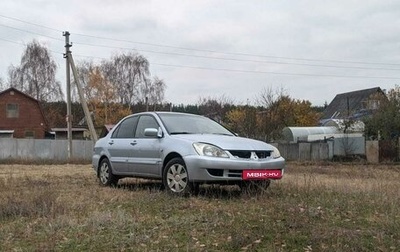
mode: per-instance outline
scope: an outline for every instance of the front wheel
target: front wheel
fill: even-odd
[[[118,182],[119,178],[115,175],[112,172],[111,166],[109,160],[106,158],[100,162],[100,164],[98,174],[99,181],[102,186],[116,186]]]
[[[194,183],[190,182],[187,168],[182,158],[174,158],[168,162],[163,171],[163,183],[166,189],[172,194],[182,196],[186,196],[192,194],[197,194],[198,192],[199,185]]]

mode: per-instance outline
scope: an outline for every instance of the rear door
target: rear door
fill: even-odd
[[[138,116],[127,117],[121,124],[120,123],[117,127],[110,138],[108,143],[108,148],[110,155],[110,160],[111,164],[115,171],[121,173],[125,173],[131,171],[128,168],[129,159],[134,155],[132,154],[135,150],[135,143],[134,134],[138,121]]]

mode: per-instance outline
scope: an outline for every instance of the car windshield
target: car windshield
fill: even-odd
[[[233,136],[232,132],[231,132],[218,123],[208,118],[201,116],[185,114],[161,113],[159,115],[164,124],[169,134],[213,134],[226,135]]]

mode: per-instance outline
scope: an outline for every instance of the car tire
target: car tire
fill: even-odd
[[[109,160],[106,158],[100,162],[98,173],[98,175],[99,181],[102,186],[116,186],[118,183],[119,177],[113,174]]]
[[[239,187],[240,187],[242,192],[255,193],[260,193],[266,190],[269,186],[271,182],[270,180],[259,180],[255,181],[242,181],[239,183]]]
[[[168,162],[163,171],[163,176],[162,178],[164,186],[168,193],[175,195],[182,196],[197,195],[199,190],[199,185],[190,181],[188,171],[184,161],[182,158],[173,158]]]

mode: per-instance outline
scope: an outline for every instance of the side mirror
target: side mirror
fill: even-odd
[[[144,131],[144,135],[147,137],[156,137],[160,138],[162,137],[162,133],[161,129],[151,128],[146,128]]]

